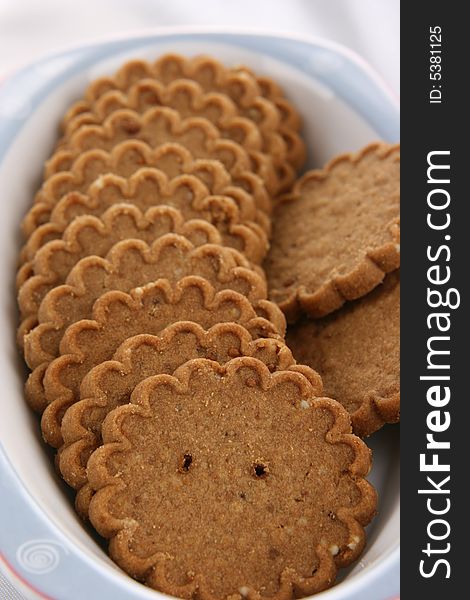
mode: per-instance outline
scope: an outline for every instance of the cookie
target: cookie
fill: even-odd
[[[70,170],[56,173],[46,180],[36,195],[34,204],[23,219],[22,228],[25,238],[29,237],[40,225],[48,222],[55,207],[61,198],[71,192],[87,192],[95,181],[97,189],[106,184],[104,178],[110,173],[127,178],[145,166],[159,169],[171,179],[183,174],[193,175],[201,179],[212,194],[219,194],[231,197],[241,205],[247,203],[245,191],[252,196],[257,207],[269,215],[271,210],[271,202],[263,183],[260,178],[248,171],[243,171],[244,161],[241,155],[239,164],[241,173],[234,180],[220,162],[206,159],[195,159],[189,150],[178,144],[164,144],[154,149],[142,142],[131,140],[117,145],[109,153],[102,150],[93,150],[85,152],[75,160]],[[60,160],[60,152],[55,159]]]
[[[277,176],[271,159],[263,153],[244,147],[229,139],[225,139],[217,127],[206,119],[198,117],[181,118],[178,112],[166,107],[154,107],[141,114],[129,109],[122,109],[114,112],[100,125],[84,126],[74,133],[68,141],[65,149],[60,149],[46,164],[44,179],[59,171],[69,170],[75,159],[83,152],[93,149],[111,150],[116,144],[129,139],[136,139],[155,147],[166,142],[175,142],[187,147],[196,158],[207,158],[221,161],[230,173],[235,177],[241,172],[250,170],[260,176],[270,193],[276,193],[278,189]],[[256,127],[251,123],[253,132],[256,133]],[[239,167],[240,159],[245,163]],[[249,123],[246,119],[245,126]]]
[[[271,299],[278,303],[291,322],[303,311],[315,317],[321,317],[339,308],[345,301],[359,298],[370,291],[383,280],[385,274],[398,268],[400,261],[399,236],[400,162],[400,147],[375,142],[355,155],[343,155],[335,159],[322,171],[312,171],[303,176],[295,186],[293,194],[282,199],[276,209],[273,224],[273,242],[265,266],[269,284]]]
[[[196,175],[180,175],[170,180],[162,170],[146,167],[140,169],[127,178],[122,177],[109,173],[98,177],[88,189],[86,194],[78,192],[70,192],[61,198],[50,214],[50,221],[36,228],[27,240],[20,257],[23,262],[33,259],[37,251],[50,240],[61,238],[67,226],[77,217],[86,214],[100,217],[110,207],[117,203],[123,202],[137,206],[142,212],[153,206],[163,204],[181,208],[191,205],[197,208],[208,195],[227,196],[236,204],[239,222],[250,222],[250,226],[266,245],[270,231],[270,219],[265,213],[257,208],[253,199],[247,192],[234,186],[216,186],[227,191],[231,195],[217,193],[213,195]],[[230,185],[230,176],[217,162],[213,167],[220,167],[222,180],[226,176]]]
[[[346,566],[359,556],[366,540],[363,527],[373,518],[376,502],[375,490],[365,479],[370,467],[370,452],[361,440],[350,433],[349,417],[338,402],[317,396],[317,389],[304,374],[288,370],[272,373],[258,359],[241,357],[222,365],[205,359],[191,360],[171,375],[159,375],[146,379],[133,390],[130,404],[118,407],[108,415],[102,426],[103,445],[90,456],[87,468],[88,480],[96,493],[91,500],[89,513],[92,524],[103,537],[108,538],[110,555],[125,571],[154,589],[182,598],[260,598],[292,599],[322,591],[333,583],[337,568]]]
[[[304,140],[297,134],[302,125],[302,120],[298,112],[292,103],[287,99],[283,90],[273,79],[265,76],[256,76],[253,71],[245,66],[238,66],[237,70],[240,75],[243,72],[245,76],[248,74],[255,78],[262,96],[274,104],[279,114],[281,123],[278,129],[284,141],[289,158],[289,162],[298,170],[303,166],[306,158],[306,150]],[[286,177],[286,184],[281,191],[288,191],[292,185],[292,181],[288,181]]]
[[[281,187],[291,184],[296,176],[293,168],[286,169],[293,157],[297,158],[298,151],[289,147],[290,155],[286,143],[276,129],[280,119],[277,110],[271,102],[264,100],[256,106],[265,112],[261,118],[263,123],[277,123],[272,127],[256,127],[259,137],[252,134],[253,121],[242,116],[240,110],[227,95],[216,92],[205,93],[197,83],[186,79],[176,80],[167,85],[149,77],[138,81],[125,91],[111,90],[89,105],[88,110],[84,112],[80,102],[80,112],[74,114],[73,107],[65,121],[63,131],[64,135],[58,146],[66,145],[71,136],[82,127],[88,125],[99,125],[116,110],[129,109],[141,113],[156,106],[164,106],[174,109],[183,117],[203,117],[216,125],[224,137],[231,139],[248,149],[257,150],[271,157],[281,180],[285,176],[287,181],[280,183]],[[302,149],[304,145],[297,136]],[[276,168],[282,166],[282,172]]]
[[[164,306],[182,303],[182,296],[188,296],[191,302],[194,295],[203,307],[218,307],[224,303],[230,308],[230,320],[241,323],[253,333],[253,337],[285,337],[285,320],[282,313],[275,304],[263,299],[251,301],[243,295],[233,291],[230,287],[237,287],[237,275],[232,273],[232,280],[226,279],[225,288],[218,292],[216,287],[200,277],[186,276],[174,285],[164,278],[130,291],[129,294],[114,291],[103,294],[95,303],[89,316],[100,323],[110,320],[109,327],[112,333],[116,328],[113,323],[119,324],[121,328],[130,327],[132,320],[144,319],[144,331],[149,331],[154,327],[155,311],[160,305]],[[67,318],[60,314],[61,309],[68,305],[61,306],[61,294],[56,291],[50,293],[46,303],[41,307],[43,322],[30,332],[25,342],[25,356],[30,368],[34,369],[28,380],[26,388],[28,401],[40,413],[45,407],[43,381],[44,373],[49,363],[60,354],[60,349],[66,343],[61,341],[69,323],[73,321],[72,317]],[[254,285],[252,295],[262,298],[264,290],[258,280],[258,292]],[[74,322],[81,321],[81,316],[77,315]],[[72,333],[81,327],[73,325]],[[242,274],[243,269],[238,269],[238,279]],[[133,313],[142,312],[138,318]],[[73,290],[64,289],[62,294]],[[218,288],[225,287],[219,282]]]
[[[175,73],[180,72],[182,77],[196,80],[205,91],[217,90],[225,92],[244,112],[245,116],[253,120],[262,128],[261,114],[258,107],[253,105],[253,98],[258,100],[263,97],[273,103],[278,110],[281,121],[278,130],[286,143],[288,151],[289,161],[296,169],[302,168],[305,158],[305,145],[302,139],[297,133],[301,125],[301,119],[295,107],[285,96],[281,88],[270,79],[263,76],[257,76],[253,71],[242,65],[227,69],[210,56],[199,56],[189,59],[173,54],[164,55],[154,63],[153,68],[156,77],[164,81],[169,82],[175,78]],[[134,76],[136,69],[142,68],[142,61],[135,61],[123,66],[120,73],[121,81]],[[291,187],[292,182],[287,181],[284,190]]]
[[[22,285],[18,294],[18,303],[22,318],[37,314],[41,301],[50,290],[64,282],[71,270],[81,259],[91,255],[104,257],[117,242],[127,239],[138,239],[150,243],[169,233],[174,233],[184,236],[196,246],[206,243],[218,244],[237,249],[245,255],[248,260],[259,263],[263,254],[261,242],[248,225],[237,223],[237,214],[223,197],[207,197],[201,204],[200,218],[186,221],[181,211],[164,206],[153,207],[143,214],[135,207],[121,203],[110,208],[101,219],[88,215],[78,217],[66,229],[63,239],[51,241],[38,250],[32,263],[32,274]],[[207,215],[215,224],[215,227],[203,218]],[[188,210],[185,215],[198,214],[196,210]],[[23,266],[29,270],[29,263]]]
[[[139,335],[126,339],[115,352],[112,360],[105,361],[92,368],[81,382],[79,396],[80,400],[68,408],[63,417],[61,428],[64,443],[59,452],[59,465],[62,476],[75,490],[87,486],[86,465],[90,453],[101,444],[101,425],[107,414],[116,407],[128,402],[132,391],[139,382],[150,376],[162,373],[171,374],[179,367],[192,358],[209,358],[222,364],[238,356],[250,356],[261,360],[272,371],[288,369],[295,363],[290,351],[282,340],[270,338],[253,339],[252,334],[244,327],[235,323],[218,323],[207,330],[195,322],[181,321],[168,326],[157,336],[146,334]],[[85,489],[76,504],[82,517],[88,514],[82,500],[90,496],[90,489]]]
[[[273,79],[266,76],[258,76],[256,79],[263,96],[273,102],[280,113],[281,121],[285,131],[292,130],[296,132],[300,130],[302,125],[302,119],[292,103],[288,101],[281,87]]]
[[[120,293],[112,292],[100,298],[94,310],[98,317],[94,320],[80,320],[71,325],[64,334],[60,346],[60,356],[50,363],[44,375],[44,397],[48,405],[44,412],[41,424],[45,441],[56,447],[61,445],[60,423],[65,410],[79,399],[79,390],[82,379],[90,369],[104,361],[111,359],[118,346],[127,338],[143,333],[157,334],[170,324],[180,320],[193,321],[206,328],[220,322],[234,322],[247,323],[247,330],[256,337],[273,336],[277,339],[283,339],[284,321],[270,303],[261,303],[257,311],[257,303],[252,307],[237,293],[232,290],[224,290],[216,294],[213,287],[199,277],[188,277],[174,287],[166,280],[159,285],[151,285],[135,290],[132,297]],[[40,393],[30,395],[28,387],[28,397],[40,398]],[[271,320],[257,314],[269,314]]]
[[[247,296],[251,302],[267,297],[266,285],[261,270],[255,270],[243,255],[232,249],[211,244],[195,247],[187,238],[177,234],[166,234],[150,245],[141,240],[130,239],[122,241],[113,246],[106,258],[91,256],[82,259],[74,267],[68,276],[65,284],[54,288],[48,292],[42,301],[36,318],[34,313],[21,322],[18,333],[20,347],[23,339],[26,363],[32,368],[45,360],[45,356],[56,356],[62,334],[71,323],[89,317],[95,300],[107,291],[116,290],[127,292],[134,288],[161,278],[174,282],[188,275],[198,275],[205,278],[219,289],[234,289]],[[25,302],[25,309],[33,311],[34,293],[29,304]],[[40,344],[33,342],[39,333]],[[33,336],[31,328],[36,330]],[[38,321],[41,327],[36,327]]]
[[[339,401],[350,412],[354,432],[362,437],[369,435],[387,423],[398,422],[400,414],[400,274],[396,271],[386,276],[383,283],[376,287],[371,293],[356,301],[347,304],[337,312],[319,320],[304,320],[287,329],[287,342],[297,360],[314,368],[322,375],[326,395]]]
[[[132,60],[123,65],[113,77],[102,77],[95,80],[89,85],[85,93],[85,99],[88,103],[93,102],[111,90],[127,90],[141,79],[153,78],[167,85],[176,80],[187,79],[197,82],[205,92],[217,91],[227,95],[243,112],[244,116],[255,121],[260,128],[269,128],[273,126],[272,120],[267,123],[263,120],[265,112],[256,106],[257,99],[264,97],[272,101],[283,96],[282,89],[271,80],[257,76],[245,66],[226,67],[212,57],[208,56],[185,57],[174,53],[169,53],[160,57],[153,63],[138,59]],[[294,119],[293,128],[298,130],[299,120]],[[297,112],[292,105],[292,114]],[[85,110],[79,107],[77,112]]]
[[[196,83],[185,80],[174,82],[176,85],[166,103],[161,84],[150,80],[144,80],[129,90],[130,97],[119,92],[109,93],[97,101],[96,118],[88,123],[84,123],[80,126],[71,127],[70,135],[66,135],[58,142],[57,147],[68,148],[70,140],[81,128],[90,125],[95,125],[99,126],[116,111],[123,110],[129,110],[138,114],[142,114],[157,107],[169,108],[175,111],[183,118],[201,118],[215,125],[223,138],[232,140],[247,150],[260,151],[269,154],[264,148],[264,141],[260,131],[253,122],[237,115],[235,107],[228,98],[220,94],[207,98]],[[150,93],[156,101],[147,103],[139,98]],[[163,101],[156,100],[160,94]],[[98,116],[101,112],[102,118]],[[184,104],[188,105],[185,109]]]
[[[125,204],[118,204],[110,208],[101,219],[88,215],[84,215],[74,220],[65,230],[63,239],[51,241],[38,250],[32,262],[32,275],[22,285],[18,294],[18,303],[22,318],[37,313],[41,301],[50,290],[65,281],[70,271],[78,261],[87,256],[106,256],[115,243],[130,238],[143,240],[149,244],[167,233],[181,234],[197,245],[208,243],[218,244],[237,249],[245,255],[249,261],[259,265],[267,248],[267,240],[262,241],[248,223],[240,223],[236,208],[227,197],[201,196],[198,201],[182,207],[182,212],[163,205],[151,208],[143,215],[136,207]],[[30,269],[27,263],[23,268]]]
[[[188,58],[175,54],[166,54],[152,64],[142,60],[133,60],[122,66],[114,77],[102,77],[91,83],[86,92],[86,100],[78,102],[67,114],[63,125],[80,114],[87,114],[90,105],[107,94],[117,90],[124,92],[144,79],[158,80],[167,86],[181,79],[188,79],[196,82],[206,92],[219,92],[228,97],[235,103],[241,115],[255,122],[261,132],[270,132],[274,130],[281,135],[288,149],[287,155],[288,161],[296,169],[301,167],[305,159],[305,145],[297,132],[302,122],[295,108],[287,99],[280,88],[270,78],[258,77],[246,67],[242,66],[227,68],[213,58],[206,56]],[[286,190],[292,182],[284,177]]]
[[[22,257],[34,257],[34,269],[26,263],[21,267],[17,277],[17,285],[22,286],[19,296],[22,315],[28,314],[23,311],[22,297],[30,282],[25,283],[31,273],[44,276],[51,285],[57,285],[58,278],[52,278],[54,269],[50,264],[52,254],[60,253],[60,266],[63,271],[85,256],[93,254],[103,257],[113,244],[121,239],[133,237],[150,241],[159,237],[151,233],[166,230],[158,227],[159,209],[169,204],[181,209],[184,219],[203,219],[212,224],[220,233],[219,239],[212,235],[211,241],[235,248],[256,264],[260,263],[268,247],[268,239],[261,227],[256,223],[243,219],[235,202],[229,197],[209,195],[206,187],[196,177],[184,176],[176,179],[168,194],[160,199],[152,193],[158,186],[157,172],[150,169],[136,172],[132,181],[118,180],[112,175],[106,185],[102,185],[91,200],[71,193],[63,199],[63,208],[73,215],[86,210],[88,206],[96,206],[95,212],[100,213],[101,199],[110,204],[120,197],[120,184],[128,183],[125,187],[132,202],[143,206],[154,203],[154,208],[148,210],[145,219],[139,210],[127,205],[121,205],[121,210],[110,212],[104,226],[101,220],[85,214],[73,221],[62,234],[67,237],[65,242],[51,241],[46,244],[47,250],[41,244],[60,234],[61,226],[54,223],[41,226],[33,232],[23,250]],[[83,235],[83,228],[100,231],[99,242],[96,235]],[[82,236],[82,243],[76,244],[78,235]],[[67,253],[66,265],[63,259],[64,248]],[[42,298],[37,297],[36,308]],[[73,262],[72,253],[77,258]],[[157,206],[161,201],[164,206]]]

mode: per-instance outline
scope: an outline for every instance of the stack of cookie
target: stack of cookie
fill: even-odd
[[[281,309],[269,298],[263,262],[270,247],[273,199],[291,190],[305,155],[298,114],[273,81],[256,76],[246,67],[226,68],[210,57],[185,58],[168,54],[151,64],[140,60],[125,64],[114,77],[98,79],[66,114],[58,147],[46,165],[44,181],[22,226],[26,238],[17,279],[21,323],[17,338],[31,372],[25,387],[28,403],[41,414],[42,437],[57,450],[57,466],[64,479],[77,491],[76,508],[110,543],[110,555],[126,572],[154,588],[184,598],[266,597],[287,598],[311,594],[332,585],[337,569],[358,557],[365,544],[364,527],[375,513],[375,492],[365,479],[370,467],[369,449],[351,431],[350,417],[340,403],[323,397],[323,382],[317,371],[296,362],[285,340],[286,322]],[[298,234],[311,217],[281,215],[286,198],[277,202],[274,246],[267,263],[274,301],[292,318],[291,287],[285,277],[306,281],[308,265],[300,260],[298,275],[283,246],[287,235],[294,246],[303,242]],[[353,243],[346,236],[335,245],[316,249],[317,255],[339,265],[337,247]],[[293,211],[304,211],[302,195],[310,186],[308,177],[295,186]],[[381,239],[379,223],[374,221],[372,237]],[[374,174],[375,182],[380,189],[384,181]],[[279,296],[287,289],[287,302]]]

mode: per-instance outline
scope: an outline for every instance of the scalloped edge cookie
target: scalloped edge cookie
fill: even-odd
[[[178,80],[192,80],[206,93],[220,93],[231,100],[238,108],[242,115],[255,123],[262,132],[278,131],[287,145],[289,162],[296,170],[301,167],[305,159],[305,145],[298,132],[301,126],[301,119],[293,104],[286,98],[281,88],[270,77],[258,76],[246,66],[226,67],[212,57],[203,55],[190,58],[173,53],[167,53],[152,63],[144,60],[134,59],[123,65],[113,76],[101,77],[91,83],[85,92],[85,99],[76,103],[69,109],[63,122],[63,129],[69,120],[89,112],[90,105],[96,102],[105,95],[114,91],[126,92],[141,80],[156,80],[166,87]],[[292,184],[286,178],[284,190]]]
[[[168,325],[158,336],[145,333],[126,338],[114,353],[112,360],[105,361],[91,368],[81,382],[80,399],[67,409],[60,428],[65,444],[60,448],[59,463],[61,474],[70,486],[77,490],[87,484],[86,471],[87,458],[101,443],[101,425],[107,413],[123,402],[123,386],[131,392],[136,384],[149,376],[164,373],[171,374],[189,359],[198,358],[208,358],[222,364],[236,357],[247,356],[256,358],[268,366],[271,372],[288,369],[296,363],[291,352],[282,339],[272,338],[254,338],[247,328],[239,323],[222,321],[206,329],[196,322],[184,320]],[[107,386],[106,377],[118,374],[120,382],[119,392],[115,392]],[[183,352],[183,343],[187,349]]]
[[[263,596],[271,599],[284,600],[318,592],[332,585],[338,567],[346,566],[356,559],[364,547],[365,535],[363,528],[375,514],[376,492],[365,479],[370,469],[370,451],[360,439],[350,433],[349,417],[340,404],[327,398],[318,398],[311,383],[303,374],[290,371],[271,373],[264,364],[254,358],[236,358],[223,365],[204,359],[194,359],[181,367],[172,375],[159,375],[146,379],[135,388],[129,404],[114,409],[107,417],[102,427],[103,445],[92,454],[88,462],[87,471],[90,484],[96,492],[90,503],[90,520],[100,534],[110,540],[109,550],[112,558],[127,572],[155,589],[179,597],[190,598],[196,595],[203,600],[213,600],[221,595],[214,595],[208,572],[187,573],[185,582],[176,583],[166,576],[166,562],[169,557],[163,549],[158,552],[150,544],[147,554],[142,554],[145,544],[141,541],[139,555],[131,550],[137,540],[139,523],[136,519],[138,510],[117,516],[118,506],[114,508],[114,516],[110,511],[114,495],[125,493],[126,487],[122,472],[108,466],[110,458],[117,452],[122,454],[132,450],[132,437],[134,430],[123,423],[134,415],[144,420],[153,416],[158,406],[150,401],[160,389],[169,403],[172,396],[181,403],[201,401],[193,395],[194,377],[203,377],[208,396],[212,388],[218,395],[220,387],[228,388],[232,383],[240,388],[239,394],[230,396],[230,402],[240,403],[249,398],[256,403],[263,394],[273,395],[277,386],[284,386],[282,396],[298,413],[297,418],[304,420],[309,432],[320,426],[320,415],[314,415],[314,411],[327,412],[334,421],[324,437],[324,443],[350,447],[352,455],[346,470],[342,459],[338,459],[338,477],[346,480],[357,489],[358,499],[353,505],[348,497],[348,506],[337,507],[333,500],[330,509],[335,509],[335,527],[344,527],[347,532],[346,543],[336,538],[337,532],[324,530],[324,538],[317,539],[311,556],[315,567],[314,573],[298,573],[295,568],[281,567],[274,583],[278,589],[274,594]],[[224,597],[241,600],[242,597],[259,598],[261,592],[241,580]],[[233,572],[232,561],[241,558],[232,554],[226,557],[227,568]],[[327,507],[317,518],[329,520]],[[264,471],[265,478],[275,477],[267,466]],[[183,477],[192,469],[184,463]],[[258,536],[257,529],[251,529],[248,535]],[[272,451],[281,453],[283,447],[278,446]],[[313,456],[318,456],[322,451],[316,448]],[[298,503],[298,510],[302,512],[304,504]],[[291,476],[295,481],[296,471],[291,471]],[[221,402],[216,394],[213,402]],[[149,427],[159,420],[149,421]],[[254,559],[245,555],[246,562]],[[235,517],[236,513],[231,513],[231,522]],[[152,521],[147,511],[146,519]],[[216,520],[213,528],[219,528]],[[166,518],[172,519],[171,512]]]
[[[271,213],[271,200],[261,179],[253,173],[242,168],[236,178],[232,177],[219,161],[207,159],[195,159],[188,149],[177,143],[166,143],[154,148],[143,142],[136,140],[128,140],[118,144],[109,152],[101,150],[89,150],[78,157],[67,171],[59,171],[45,180],[35,197],[34,203],[22,221],[23,235],[27,238],[42,224],[47,223],[50,219],[54,220],[51,214],[61,199],[71,192],[92,192],[93,185],[98,189],[106,183],[106,177],[111,174],[128,178],[143,167],[158,168],[168,178],[173,179],[182,174],[193,175],[201,180],[212,194],[219,194],[231,197],[242,206],[246,199],[246,194],[251,195],[257,207],[268,215]],[[56,153],[55,160],[60,161],[60,153]]]
[[[19,325],[17,338],[19,346],[24,348],[26,361],[30,367],[38,362],[30,346],[32,330],[40,325],[42,330],[47,323],[49,332],[55,331],[58,337],[72,321],[72,307],[75,314],[80,313],[80,319],[86,318],[91,311],[94,301],[105,292],[122,287],[126,291],[162,277],[165,278],[163,267],[177,280],[191,274],[203,276],[205,272],[211,283],[223,287],[228,285],[247,296],[251,301],[267,297],[267,290],[263,271],[248,261],[242,254],[230,248],[209,244],[196,247],[187,238],[177,234],[165,234],[150,245],[141,240],[130,239],[121,241],[114,245],[105,258],[94,256],[89,256],[80,260],[69,273],[65,284],[56,287],[49,291],[41,302],[37,315],[28,315]],[[167,262],[163,263],[163,256]]]
[[[165,106],[178,111],[183,118],[192,117],[203,117],[215,124],[220,130],[223,136],[235,141],[244,147],[262,152],[272,157],[275,166],[282,166],[286,162],[295,166],[300,164],[305,157],[304,144],[298,135],[293,139],[294,133],[289,137],[284,134],[289,142],[289,146],[277,130],[280,125],[280,120],[275,106],[265,99],[258,98],[255,106],[246,109],[248,115],[262,111],[261,123],[276,123],[275,127],[260,127],[252,118],[246,117],[229,97],[219,92],[204,92],[197,82],[186,79],[175,80],[166,85],[156,79],[145,78],[133,83],[128,90],[110,90],[93,102],[84,110],[86,102],[79,101],[78,113],[72,106],[63,123],[63,137],[58,146],[66,145],[68,139],[82,126],[100,124],[113,112],[120,109],[129,109],[142,113],[155,106]],[[283,181],[282,171],[277,170],[281,189],[292,183],[294,172],[290,171],[290,179]],[[252,135],[251,128],[253,123],[260,133],[261,143]],[[247,119],[251,126],[244,126]]]
[[[400,274],[398,269],[385,276],[384,281],[368,294],[356,301],[348,303],[336,312],[322,319],[301,321],[287,330],[287,342],[297,360],[315,368],[324,378],[325,394],[337,400],[350,412],[354,433],[362,437],[370,435],[387,423],[397,423],[400,418]],[[375,374],[376,379],[372,382],[368,372]],[[350,387],[355,390],[354,394],[348,391]],[[364,379],[368,385],[361,384]],[[350,404],[354,400],[354,409]]]
[[[115,243],[127,238],[142,240],[150,244],[165,234],[172,233],[182,235],[197,245],[212,243],[236,249],[254,264],[260,264],[267,251],[268,241],[258,236],[253,223],[240,221],[236,206],[229,198],[217,196],[193,196],[194,201],[191,206],[177,210],[177,218],[172,214],[170,224],[162,222],[170,216],[167,205],[151,207],[145,214],[135,207],[125,204],[114,205],[100,218],[89,215],[83,215],[77,218],[67,227],[62,238],[48,242],[36,252],[31,270],[29,264],[25,264],[22,270],[27,269],[31,276],[19,287],[18,302],[22,319],[31,315],[36,315],[41,302],[49,290],[64,282],[70,271],[77,262],[87,256],[106,256]],[[204,227],[204,223],[210,224],[211,228]],[[24,277],[21,271],[18,277]]]
[[[166,280],[160,280],[160,285],[149,285],[135,289],[130,297],[119,292],[104,294],[94,306],[93,313],[97,315],[97,319],[83,319],[75,322],[68,327],[61,340],[59,354],[47,367],[40,365],[45,374],[38,388],[31,385],[39,380],[33,375],[27,388],[29,398],[34,398],[36,407],[47,404],[42,421],[43,435],[47,442],[57,447],[57,439],[60,445],[60,424],[65,408],[77,400],[78,389],[77,378],[81,380],[89,368],[100,362],[111,358],[117,346],[109,350],[109,344],[114,344],[117,336],[119,340],[118,346],[126,338],[142,333],[156,334],[173,322],[181,320],[193,320],[202,325],[213,325],[221,321],[241,322],[253,336],[283,339],[284,323],[273,305],[267,302],[261,303],[258,311],[257,303],[251,304],[242,295],[227,289],[218,292],[202,278],[190,276],[173,286]],[[99,358],[94,357],[98,352]]]
[[[267,214],[257,208],[253,197],[242,189],[231,185],[230,176],[219,163],[208,161],[213,169],[216,191],[209,189],[197,175],[185,174],[179,175],[171,179],[161,170],[150,167],[140,168],[127,178],[111,173],[99,176],[84,193],[77,191],[67,193],[54,206],[48,222],[38,226],[31,234],[21,252],[20,259],[23,263],[34,258],[37,251],[47,242],[61,237],[65,229],[78,216],[89,214],[99,217],[115,203],[133,204],[142,211],[164,204],[176,207],[175,196],[187,192],[187,203],[198,205],[208,196],[227,197],[235,203],[239,214],[239,222],[250,222],[252,228],[267,238],[270,234],[270,220]],[[30,212],[42,210],[41,203],[35,203]],[[223,185],[224,174],[228,179],[228,186]],[[218,174],[219,167],[222,172]]]
[[[246,148],[231,140],[223,137],[219,129],[207,119],[199,117],[182,118],[177,111],[164,107],[154,107],[141,114],[129,109],[116,110],[100,125],[86,125],[74,133],[68,141],[66,148],[59,149],[46,163],[44,179],[48,178],[56,172],[70,169],[75,159],[85,151],[93,149],[111,150],[113,146],[125,140],[134,139],[145,142],[152,147],[168,142],[176,142],[188,148],[196,158],[206,158],[220,160],[231,174],[236,177],[243,171],[251,171],[260,176],[269,192],[275,194],[279,189],[278,178],[271,158],[258,150]],[[252,126],[253,133],[258,133],[254,124],[246,120],[245,127]]]
[[[398,268],[400,264],[399,175],[400,146],[373,142],[357,153],[340,155],[334,159],[322,170],[309,171],[298,181],[292,193],[280,200],[273,219],[273,237],[270,250],[265,265],[272,300],[278,303],[290,322],[298,319],[302,311],[316,318],[327,315],[342,306],[346,300],[354,300],[368,293],[383,280],[385,274]],[[316,199],[325,211],[330,207],[331,221],[348,218],[348,204],[356,208],[356,204],[363,199],[364,190],[355,186],[355,170],[372,159],[380,163],[387,163],[397,168],[395,172],[396,182],[389,171],[376,176],[370,190],[368,200],[373,203],[374,197],[387,183],[394,186],[393,194],[388,190],[386,200],[395,216],[384,218],[382,239],[379,243],[372,237],[366,241],[361,240],[362,245],[357,251],[360,255],[351,267],[346,270],[335,260],[320,284],[312,285],[305,274],[310,272],[315,276],[315,259],[319,256],[331,256],[325,238],[328,233],[335,244],[339,233],[333,223],[321,238],[315,233],[314,212],[309,212],[312,225],[309,241],[318,245],[310,247],[299,240],[293,231],[285,244],[279,241],[287,221],[291,221],[295,226],[304,227],[309,213],[305,212],[301,223],[290,215],[289,211],[296,213],[300,204],[309,205],[309,187],[317,193]],[[325,208],[323,197],[318,192],[323,184],[330,184],[333,188],[327,196],[329,204]],[[351,218],[350,227],[350,238],[355,239],[355,223]],[[356,216],[363,224],[367,218],[367,212]],[[336,193],[346,207],[339,207],[335,200]],[[345,165],[352,171],[346,176],[341,170]],[[351,195],[344,200],[345,191]],[[319,242],[323,245],[320,254]],[[342,248],[348,248],[346,241]],[[304,274],[299,282],[300,273]],[[362,183],[360,174],[358,181]]]

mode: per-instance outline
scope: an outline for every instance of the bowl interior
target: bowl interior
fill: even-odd
[[[137,49],[114,54],[112,58],[98,58],[86,67],[74,71],[51,86],[41,103],[21,108],[28,111],[28,119],[10,145],[0,168],[0,182],[5,210],[0,223],[0,239],[2,258],[0,262],[1,291],[2,361],[0,366],[3,385],[4,418],[0,419],[0,440],[7,458],[36,506],[48,520],[61,530],[65,537],[112,577],[119,577],[118,571],[97,542],[82,526],[72,508],[72,495],[56,475],[51,457],[41,440],[38,418],[29,411],[23,398],[23,385],[26,373],[15,344],[15,328],[19,318],[16,310],[14,278],[18,251],[21,243],[19,224],[41,182],[42,166],[50,154],[58,135],[58,124],[67,107],[80,96],[88,83],[97,76],[111,73],[128,58],[141,57],[152,59],[167,51],[191,55],[203,53],[212,54],[227,64],[247,64],[258,73],[273,77],[282,85],[286,94],[297,106],[304,120],[303,134],[308,146],[308,167],[320,166],[335,154],[357,149],[380,136],[367,121],[327,85],[278,58],[241,47],[232,42],[181,41],[156,40]],[[338,585],[323,595],[339,599],[361,574],[382,563],[398,546],[399,478],[398,427],[386,427],[368,441],[374,452],[374,465],[370,478],[379,492],[379,514],[368,529],[369,544],[360,561],[341,574]],[[43,62],[37,75],[52,79],[53,67]],[[130,581],[135,597],[143,597],[143,587]]]

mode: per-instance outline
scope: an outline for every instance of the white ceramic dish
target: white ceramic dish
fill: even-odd
[[[126,576],[113,564],[75,516],[70,495],[57,476],[40,437],[38,421],[25,404],[22,389],[25,372],[15,346],[16,311],[14,285],[15,266],[20,242],[19,224],[40,181],[43,161],[49,156],[55,140],[60,116],[71,102],[80,96],[87,83],[98,75],[112,72],[125,58],[136,57],[152,58],[170,50],[190,55],[208,53],[229,64],[246,63],[256,71],[273,77],[281,83],[302,114],[305,122],[304,135],[309,147],[308,166],[319,166],[336,153],[358,149],[373,139],[398,140],[399,118],[396,103],[367,65],[346,50],[322,41],[289,38],[280,35],[211,31],[166,30],[124,39],[101,42],[48,57],[22,70],[0,87],[0,184],[3,212],[0,222],[0,303],[1,349],[0,374],[3,390],[2,412],[0,422],[0,568],[28,598],[50,598],[57,600],[155,599],[162,595],[148,589]],[[398,594],[399,512],[399,427],[389,427],[369,440],[374,452],[374,467],[370,478],[380,492],[379,515],[368,529],[369,544],[361,560],[341,576],[337,586],[315,597],[324,600],[387,600]]]

